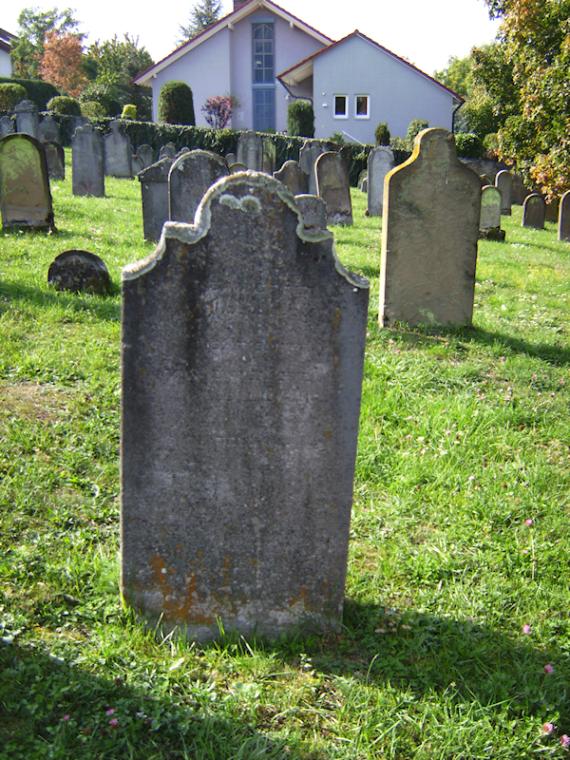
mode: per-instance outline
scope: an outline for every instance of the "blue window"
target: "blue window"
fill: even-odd
[[[275,129],[275,88],[274,65],[274,23],[252,23],[252,85],[253,107],[253,129],[257,131],[263,131]]]
[[[253,120],[254,118],[253,129],[256,131],[266,131],[271,129],[275,129],[275,87],[254,88],[253,91]]]

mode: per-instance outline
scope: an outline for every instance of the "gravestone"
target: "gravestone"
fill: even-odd
[[[570,191],[566,191],[561,198],[559,207],[558,230],[558,240],[570,242]]]
[[[228,166],[228,168],[232,164],[237,162],[237,158],[235,154],[233,153],[228,153],[225,157],[226,162]]]
[[[5,136],[14,133],[15,127],[13,119],[9,116],[5,115],[5,116],[0,117],[0,139]]]
[[[299,157],[299,162],[300,168],[308,175],[308,194],[317,195],[317,189],[315,171],[315,164],[320,155],[330,150],[329,144],[319,140],[307,139],[303,144],[300,150]]]
[[[76,196],[92,196],[103,197],[105,193],[104,166],[104,152],[102,134],[90,125],[86,125],[76,129],[72,141],[72,193]]]
[[[16,131],[19,133],[25,133],[37,139],[38,135],[39,116],[37,107],[34,102],[27,100],[23,100],[16,105],[14,109],[16,120]]]
[[[187,153],[175,160],[170,170],[168,184],[169,206],[169,220],[192,224],[199,204],[207,190],[220,178],[229,174],[225,159],[215,153],[201,150],[194,150]]]
[[[196,226],[166,223],[161,243],[153,255],[123,270],[122,366],[122,593],[124,599],[150,621],[199,641],[215,638],[223,630],[276,637],[295,630],[339,630],[342,615],[367,313],[368,282],[345,271],[336,259],[331,233],[303,237],[297,206],[282,185],[264,174],[248,174],[223,178],[203,199]]]
[[[173,158],[164,158],[141,171],[138,175],[141,187],[144,236],[146,240],[159,241],[164,223],[169,220],[168,183],[169,172],[173,163]]]
[[[523,205],[523,211],[522,226],[543,230],[544,228],[546,206],[543,196],[537,193],[530,193],[525,199]]]
[[[529,191],[525,188],[523,180],[521,176],[515,173],[512,176],[512,203],[518,205],[523,205],[525,197],[529,194]]]
[[[153,150],[151,146],[147,144],[141,144],[132,158],[133,173],[136,175],[154,163],[153,154]]]
[[[362,170],[359,174],[357,182],[357,186],[359,190],[362,190],[362,185],[363,181],[367,178],[367,170]]]
[[[495,180],[495,185],[501,192],[502,202],[501,215],[511,216],[513,180],[511,173],[506,170],[502,170],[497,173]]]
[[[386,176],[394,167],[394,156],[392,150],[388,147],[380,146],[371,150],[368,157],[368,201],[367,212],[368,216],[382,216],[384,189],[384,181]]]
[[[306,194],[295,195],[295,200],[300,211],[305,231],[309,233],[316,232],[321,232],[327,229],[327,209],[326,204],[322,199],[317,196]]]
[[[237,161],[229,166],[229,173],[234,174],[245,171],[249,171],[246,165]]]
[[[368,177],[366,177],[362,180],[361,187],[361,191],[366,194],[368,194]]]
[[[274,178],[286,185],[293,195],[306,194],[308,189],[307,175],[301,170],[297,161],[291,160],[287,160],[283,165],[280,170],[273,174]]]
[[[43,143],[55,143],[62,144],[59,124],[50,113],[42,118],[38,128],[39,140]]]
[[[173,142],[169,142],[162,146],[159,151],[159,160],[166,158],[174,158],[176,154],[176,148]]]
[[[17,228],[55,231],[53,210],[46,159],[42,146],[37,140],[27,134],[17,133],[0,139],[0,210],[4,229]]]
[[[559,213],[559,198],[556,198],[551,201],[545,203],[545,221],[556,223],[558,221]]]
[[[501,213],[502,201],[501,192],[496,186],[488,185],[481,190],[481,208],[479,230],[479,238],[497,241],[503,241],[505,238],[505,231],[501,229]]]
[[[104,157],[105,175],[120,178],[133,178],[132,165],[132,148],[130,140],[127,136],[122,133],[120,123],[117,119],[110,122],[110,132],[104,135]]]
[[[111,293],[112,287],[108,270],[103,260],[93,253],[81,250],[68,250],[58,255],[51,264],[48,271],[48,283],[60,291],[83,292],[99,295],[106,295]]]
[[[252,131],[246,131],[239,134],[237,148],[237,162],[245,165],[249,170],[258,171],[263,171],[263,140],[261,136]]]
[[[262,164],[261,171],[272,176],[274,174],[276,162],[276,147],[271,138],[267,137],[262,138]]]
[[[174,157],[176,159],[185,154],[190,152],[190,148],[186,146],[184,146],[179,150],[177,151]]]
[[[46,142],[42,144],[45,153],[48,170],[48,175],[50,179],[57,180],[65,180],[65,155],[63,147],[59,143],[51,142]]]
[[[381,265],[379,321],[383,326],[401,321],[414,325],[422,323],[458,325],[469,325],[472,319],[481,199],[481,189],[478,175],[457,159],[453,135],[444,129],[425,129],[416,136],[412,157],[404,164],[395,168],[387,175],[385,188]]]
[[[326,152],[319,156],[315,165],[315,172],[317,183],[317,193],[325,202],[327,206],[327,223],[335,225],[352,225],[353,221],[348,170],[342,156],[336,152]]]

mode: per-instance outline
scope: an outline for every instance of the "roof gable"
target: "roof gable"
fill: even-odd
[[[234,25],[253,13],[262,9],[270,11],[287,22],[325,45],[330,45],[333,41],[328,37],[270,0],[247,0],[243,5],[217,21],[184,43],[158,62],[136,76],[133,83],[141,85],[147,84],[151,78],[224,29],[228,28],[232,29]]]

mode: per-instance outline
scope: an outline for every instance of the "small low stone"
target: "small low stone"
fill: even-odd
[[[505,240],[506,233],[504,229],[498,228],[488,228],[490,229],[479,230],[479,239],[483,239],[502,242]]]
[[[106,266],[101,258],[90,252],[79,250],[70,250],[62,253],[55,258],[48,270],[48,283],[60,291],[85,292],[100,295],[107,295],[111,293],[112,287],[110,276]]]

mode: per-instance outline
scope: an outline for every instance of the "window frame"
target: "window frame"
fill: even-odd
[[[360,93],[355,95],[354,100],[354,118],[362,120],[370,119],[371,105],[371,98],[369,94]],[[366,115],[359,114],[357,113],[358,105],[358,98],[366,98],[367,106],[367,111]]]
[[[333,93],[333,118],[345,120],[349,118],[349,95],[342,93]],[[345,109],[344,114],[336,114],[336,98],[344,98],[345,102]]]

